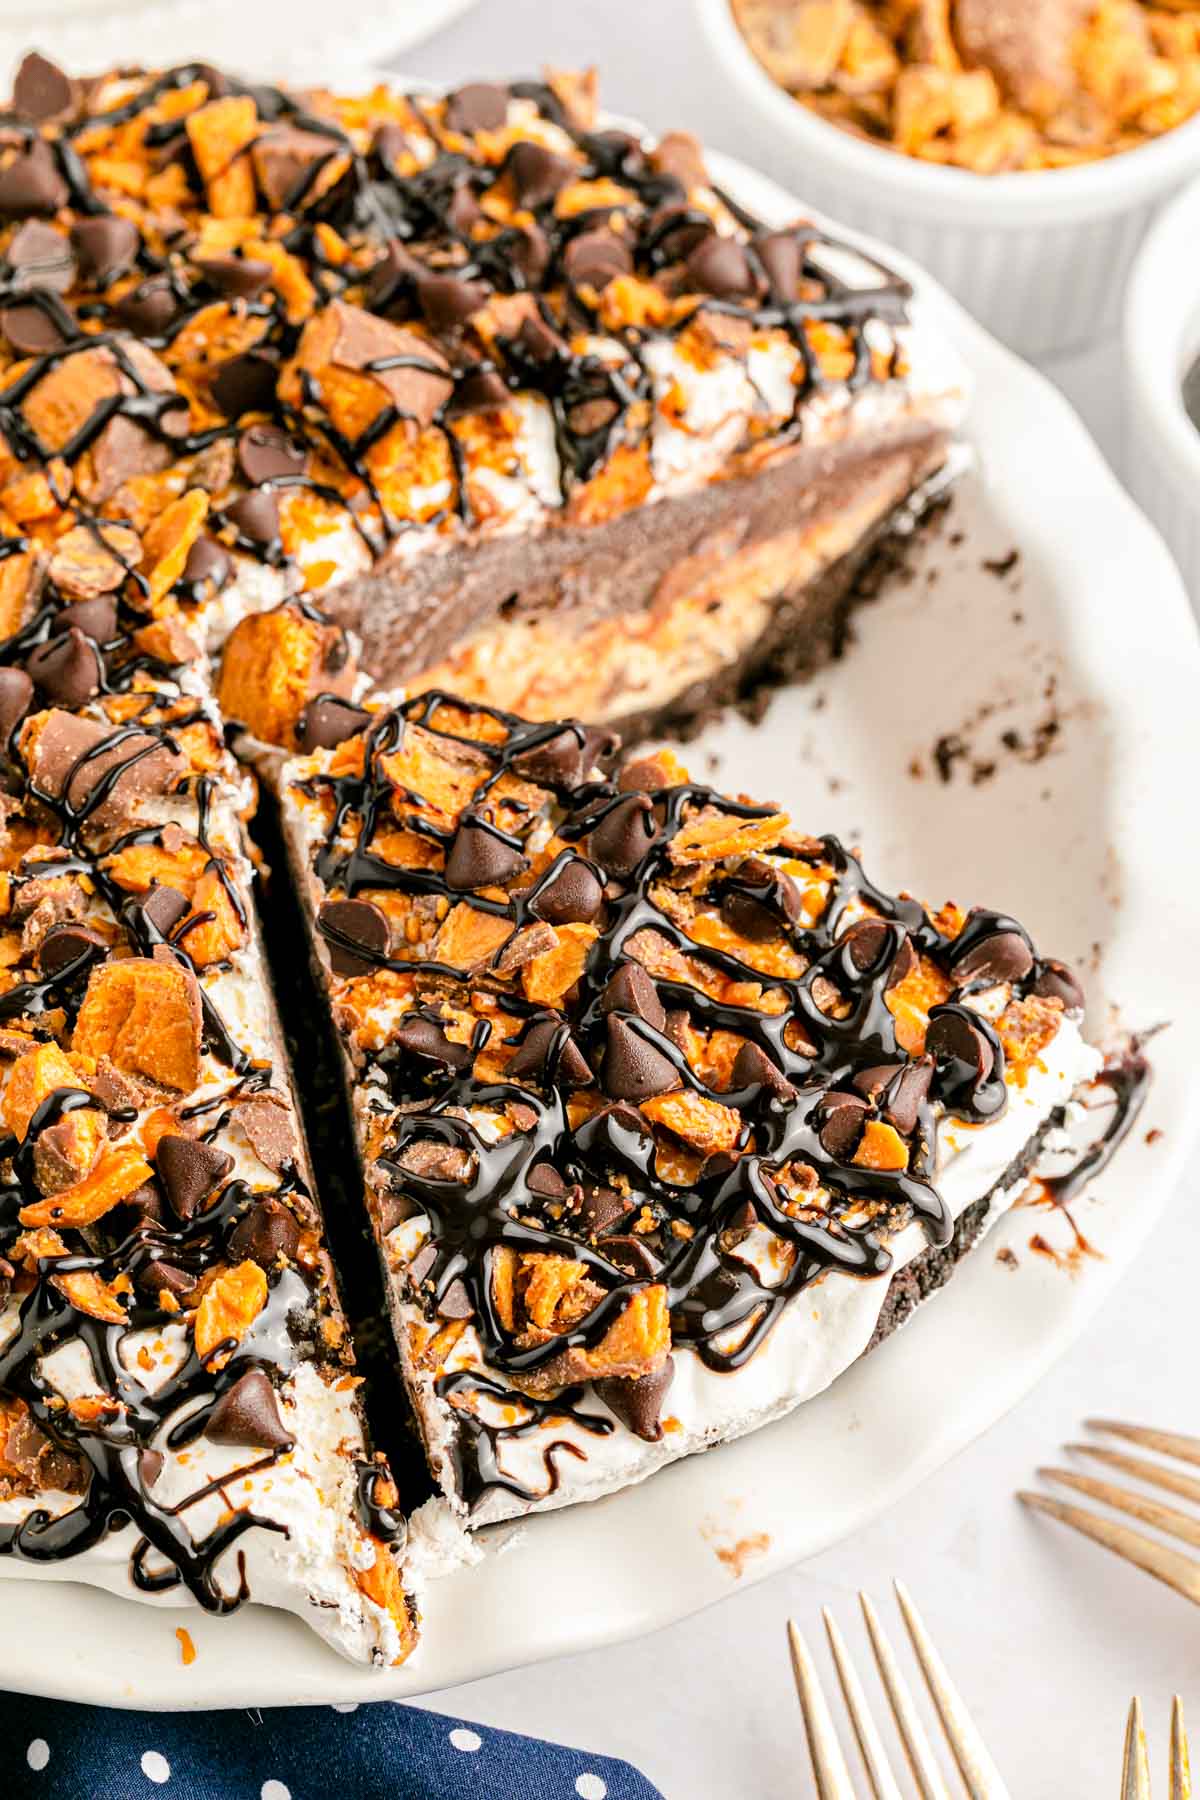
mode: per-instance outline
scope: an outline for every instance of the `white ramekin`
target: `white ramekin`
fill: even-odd
[[[1025,355],[1043,357],[1081,348],[1116,331],[1128,269],[1157,208],[1200,167],[1200,116],[1140,148],[1105,160],[1061,170],[981,176],[924,162],[872,145],[804,108],[771,80],[740,35],[727,0],[694,0],[709,44],[748,108],[737,120],[742,152],[791,189],[815,207],[901,248],[927,267],[989,330]]]
[[[1187,415],[1183,398],[1183,379],[1200,352],[1200,179],[1187,186],[1157,218],[1136,260],[1124,303],[1123,351],[1127,434],[1124,473],[1128,487],[1174,551],[1194,605],[1200,611],[1200,433]]]

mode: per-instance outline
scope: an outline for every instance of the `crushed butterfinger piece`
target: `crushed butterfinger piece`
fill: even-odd
[[[104,964],[92,972],[71,1040],[75,1053],[96,1058],[107,1056],[119,1068],[186,1093],[196,1087],[200,1074],[201,1010],[196,979],[176,961],[133,957]]]
[[[153,1171],[134,1146],[120,1146],[109,1152],[84,1179],[74,1186],[22,1208],[18,1216],[24,1226],[78,1227],[92,1224],[152,1177]]]
[[[223,1360],[242,1339],[266,1305],[268,1292],[266,1274],[256,1261],[246,1260],[235,1267],[219,1272],[206,1289],[197,1308],[194,1327],[196,1354],[209,1366],[218,1366],[213,1359],[219,1349],[229,1346]]]

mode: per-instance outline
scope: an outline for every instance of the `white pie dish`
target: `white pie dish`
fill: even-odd
[[[1195,252],[1200,224],[1200,180],[1180,192],[1159,217],[1138,254],[1125,298],[1123,340],[1125,390],[1129,432],[1126,467],[1129,486],[1174,551],[1195,606],[1200,607],[1200,431],[1188,416],[1183,396],[1183,381],[1200,352],[1200,263]]]
[[[225,1621],[192,1611],[135,1607],[99,1590],[29,1579],[0,1563],[0,1681],[10,1688],[102,1704],[173,1708],[403,1698],[510,1665],[629,1637],[721,1597],[738,1577],[756,1579],[824,1546],[884,1508],[1009,1407],[1077,1333],[1150,1228],[1187,1153],[1200,1031],[1200,931],[1189,904],[1197,852],[1176,830],[1178,766],[1200,755],[1192,698],[1200,665],[1195,632],[1175,569],[1060,397],[993,343],[931,284],[921,284],[977,376],[975,431],[986,476],[966,480],[954,522],[968,542],[935,541],[923,554],[939,581],[918,579],[862,615],[855,654],[815,686],[787,691],[758,728],[730,719],[687,753],[705,775],[709,748],[723,757],[714,779],[790,803],[801,823],[865,843],[870,871],[932,897],[984,898],[1021,916],[1047,950],[1087,965],[1093,943],[1102,953],[1089,975],[1094,1025],[1104,1028],[1110,1002],[1124,998],[1129,1023],[1177,1022],[1156,1044],[1157,1083],[1136,1137],[1077,1217],[1105,1260],[1087,1260],[1075,1279],[1026,1249],[1034,1230],[1052,1237],[1058,1218],[1020,1212],[958,1271],[946,1294],[815,1403],[732,1447],[693,1458],[614,1498],[530,1522],[502,1554],[438,1583],[429,1600],[423,1646],[403,1669],[377,1674],[342,1664],[295,1622],[252,1607]],[[990,758],[1003,730],[1029,732],[1044,718],[1048,677],[1057,674],[1063,727],[1045,761],[1002,760],[992,780],[939,785],[929,762],[934,739],[980,715],[977,757]],[[776,222],[795,215],[797,201],[735,162],[713,157],[714,173],[748,205]],[[1023,587],[979,564],[1021,546]],[[993,1249],[1007,1242],[1019,1254],[1016,1272],[997,1263]],[[198,1655],[184,1666],[174,1632],[187,1629]],[[942,1381],[937,1407],[927,1404],[931,1369]],[[1152,1125],[1166,1132],[1152,1147],[1143,1138]],[[1160,719],[1179,721],[1168,743]]]
[[[731,78],[746,109],[739,121],[746,147],[769,175],[799,188],[818,209],[881,238],[922,262],[989,330],[1026,356],[1046,357],[1101,340],[1117,329],[1126,275],[1157,208],[1200,166],[1200,116],[1134,151],[1070,169],[982,176],[901,155],[858,138],[801,105],[774,82],[755,58],[734,21],[729,0],[696,0],[697,13],[717,63]]]

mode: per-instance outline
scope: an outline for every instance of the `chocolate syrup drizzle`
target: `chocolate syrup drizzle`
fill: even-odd
[[[454,472],[452,501],[422,521],[390,512],[367,463],[368,453],[408,412],[391,403],[352,442],[333,427],[311,375],[302,376],[302,405],[270,401],[275,421],[297,441],[341,462],[378,516],[378,524],[333,488],[304,473],[267,476],[259,485],[270,490],[304,485],[341,508],[374,559],[400,534],[421,525],[474,524],[457,418],[507,389],[539,391],[552,407],[564,499],[597,472],[619,445],[641,443],[649,430],[651,379],[642,349],[648,337],[686,330],[692,315],[668,327],[606,329],[586,297],[566,280],[563,261],[574,240],[622,213],[637,275],[675,278],[686,250],[714,228],[679,178],[651,167],[644,147],[627,133],[581,129],[545,83],[515,82],[509,90],[568,135],[580,158],[577,180],[609,178],[628,191],[629,200],[558,218],[553,195],[525,206],[534,230],[510,226],[483,242],[471,236],[470,219],[491,186],[509,178],[511,157],[491,168],[457,145],[423,95],[409,100],[438,146],[432,164],[406,176],[394,173],[381,135],[367,154],[357,152],[337,123],[306,111],[302,98],[277,87],[249,85],[201,63],[187,63],[157,75],[115,109],[73,117],[48,135],[16,118],[5,125],[49,144],[77,215],[95,218],[109,211],[74,143],[82,134],[133,120],[171,92],[205,79],[214,95],[252,95],[262,121],[297,127],[329,140],[329,157],[315,159],[286,199],[297,222],[281,242],[306,264],[320,307],[352,290],[368,308],[400,323],[422,317],[414,271],[423,267],[508,294],[532,293],[545,331],[530,341],[522,332],[486,351],[455,327],[439,334],[456,389],[432,422],[443,434]],[[59,363],[85,349],[104,349],[116,362],[125,392],[106,396],[58,454],[71,465],[120,417],[182,461],[240,433],[239,421],[194,430],[182,394],[154,389],[129,353],[129,323],[107,293],[118,270],[97,279],[68,305],[58,292],[30,285],[30,270],[0,263],[0,299],[37,307],[61,339],[0,390],[0,430],[17,458],[46,465],[51,454],[30,426],[22,405]],[[844,328],[854,361],[845,385],[854,392],[871,379],[868,321],[903,322],[911,294],[908,284],[858,251],[848,252],[871,277],[863,288],[848,283],[829,262],[838,241],[808,222],[792,227],[799,253],[796,295],[777,294],[759,251],[767,228],[726,194],[718,197],[751,237],[745,248],[757,288],[754,296],[699,295],[704,310],[786,333],[802,360],[792,415],[772,428],[781,442],[801,434],[804,400],[827,383],[809,339],[809,326],[824,320]],[[162,325],[133,327],[148,349],[162,351],[220,291],[186,262],[186,234],[158,253],[141,241],[133,264],[145,283],[167,284],[175,311]],[[296,350],[300,330],[271,291],[240,305],[266,327],[252,350],[281,366]],[[146,149],[181,166],[198,206],[205,191],[181,120],[149,126]],[[316,228],[328,224],[357,249],[376,249],[380,259],[373,271],[330,263]],[[278,533],[264,540],[224,524],[238,551],[277,566],[287,561]],[[626,352],[617,364],[566,342],[576,331],[600,332]],[[385,357],[371,367],[445,373],[432,357]],[[347,159],[344,174],[324,194],[315,191],[330,156]],[[408,261],[394,281],[377,278],[395,245]]]
[[[800,976],[765,975],[734,953],[694,941],[664,909],[675,868],[666,847],[690,816],[707,807],[740,822],[767,818],[774,809],[731,800],[696,782],[649,791],[654,836],[628,875],[596,868],[594,832],[630,795],[609,779],[547,775],[547,747],[577,742],[583,767],[594,761],[597,737],[576,724],[530,724],[494,708],[471,705],[504,728],[501,744],[456,735],[443,710],[461,704],[434,690],[375,718],[366,735],[363,774],[315,775],[301,789],[332,802],[332,822],[313,859],[325,892],[352,897],[382,890],[461,901],[440,870],[395,867],[373,846],[386,819],[433,839],[447,852],[455,834],[406,809],[421,798],[398,789],[386,766],[414,725],[487,761],[467,816],[519,847],[522,828],[501,829],[489,798],[502,777],[515,774],[552,790],[562,810],[556,833],[569,846],[520,894],[471,893],[471,906],[527,927],[565,864],[581,853],[605,885],[606,902],[582,978],[561,1014],[528,1003],[491,964],[468,975],[444,963],[385,954],[347,936],[335,919],[320,921],[326,937],[367,964],[417,975],[419,1016],[436,1022],[440,998],[493,993],[507,1014],[556,1021],[558,1034],[539,1081],[479,1081],[471,1068],[493,1027],[481,1017],[469,1048],[454,1045],[445,1060],[394,1043],[372,1057],[366,1080],[377,1085],[388,1136],[373,1177],[426,1214],[431,1227],[414,1294],[431,1318],[470,1316],[493,1377],[466,1370],[442,1376],[437,1389],[460,1412],[459,1480],[472,1503],[493,1487],[540,1497],[503,1470],[500,1446],[562,1416],[591,1433],[613,1428],[576,1385],[548,1400],[520,1392],[522,1379],[553,1374],[569,1351],[594,1349],[636,1292],[656,1282],[666,1287],[673,1339],[716,1371],[738,1370],[757,1352],[789,1302],[829,1269],[871,1278],[891,1268],[888,1235],[915,1219],[932,1245],[948,1244],[954,1222],[934,1183],[938,1119],[944,1112],[975,1125],[994,1119],[1005,1106],[1004,1050],[991,1024],[962,1002],[985,981],[955,980],[954,967],[992,939],[1024,931],[1007,916],[977,910],[953,940],[912,900],[885,895],[835,837],[789,843],[786,854],[830,875],[823,914],[809,925],[778,918],[779,933],[804,962]],[[560,1064],[568,1034],[602,1084],[605,1027],[601,993],[649,930],[699,965],[782,996],[777,1012],[712,998],[682,979],[654,978],[669,1028],[661,1031],[633,1011],[617,1016],[671,1065],[680,1086],[741,1113],[739,1155],[711,1157],[693,1180],[675,1181],[661,1173],[648,1121],[631,1105],[611,1105],[572,1128]],[[884,996],[909,945],[948,974],[952,994],[930,1017],[963,1015],[990,1053],[990,1067],[971,1066],[950,1051],[933,1058],[928,1092],[917,1107],[906,1170],[877,1170],[842,1160],[821,1141],[821,1121],[832,1095],[852,1094],[855,1076],[884,1064],[909,1064]],[[567,1255],[583,1264],[603,1295],[574,1328],[534,1345],[516,1343],[497,1312],[492,1267],[497,1248]],[[781,1100],[760,1080],[731,1091],[706,1087],[669,1031],[676,1011],[706,1032],[719,1028],[759,1048],[795,1093]],[[617,1185],[628,1192],[617,1223],[590,1233],[585,1214],[564,1210],[562,1195],[604,1192]],[[886,924],[869,968],[858,967],[845,934],[851,908],[867,908]],[[762,1226],[789,1250],[785,1266],[768,1277],[737,1252],[752,1227]],[[778,1181],[781,1170],[807,1164],[827,1198],[820,1207],[797,1205]],[[505,1109],[518,1127],[494,1143],[474,1120]],[[489,1424],[487,1402],[502,1397],[522,1410],[516,1425]],[[1012,997],[1033,992],[1044,967],[1033,956]],[[550,1492],[558,1482],[554,1452],[573,1448],[561,1440],[543,1458]],[[416,1146],[457,1152],[456,1158],[410,1157]]]

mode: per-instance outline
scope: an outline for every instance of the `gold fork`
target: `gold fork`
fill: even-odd
[[[1108,1517],[1036,1491],[1020,1491],[1017,1497],[1028,1507],[1054,1517],[1152,1575],[1193,1602],[1200,1605],[1200,1561]],[[1123,1486],[1074,1470],[1046,1467],[1036,1471],[1042,1479],[1063,1485],[1128,1515],[1181,1542],[1200,1549],[1200,1517]],[[1072,1442],[1067,1449],[1180,1498],[1200,1504],[1200,1479],[1170,1465],[1106,1446]],[[1109,1420],[1087,1420],[1085,1426],[1194,1467],[1200,1467],[1200,1438]]]
[[[903,1583],[893,1583],[901,1614],[945,1737],[970,1800],[1010,1800],[1010,1796]],[[952,1800],[907,1683],[874,1605],[864,1592],[859,1595],[872,1652],[920,1800]],[[855,1791],[810,1651],[794,1621],[787,1622],[792,1663],[819,1800],[855,1800]],[[828,1607],[822,1614],[839,1683],[869,1784],[865,1791],[875,1800],[902,1800],[902,1794],[846,1644]]]
[[[1152,1800],[1149,1759],[1140,1700],[1135,1697],[1131,1705],[1126,1728],[1121,1800]],[[1172,1705],[1170,1751],[1170,1781],[1169,1800],[1191,1800],[1192,1790],[1189,1765],[1188,1744],[1184,1725],[1181,1699],[1176,1695]]]

